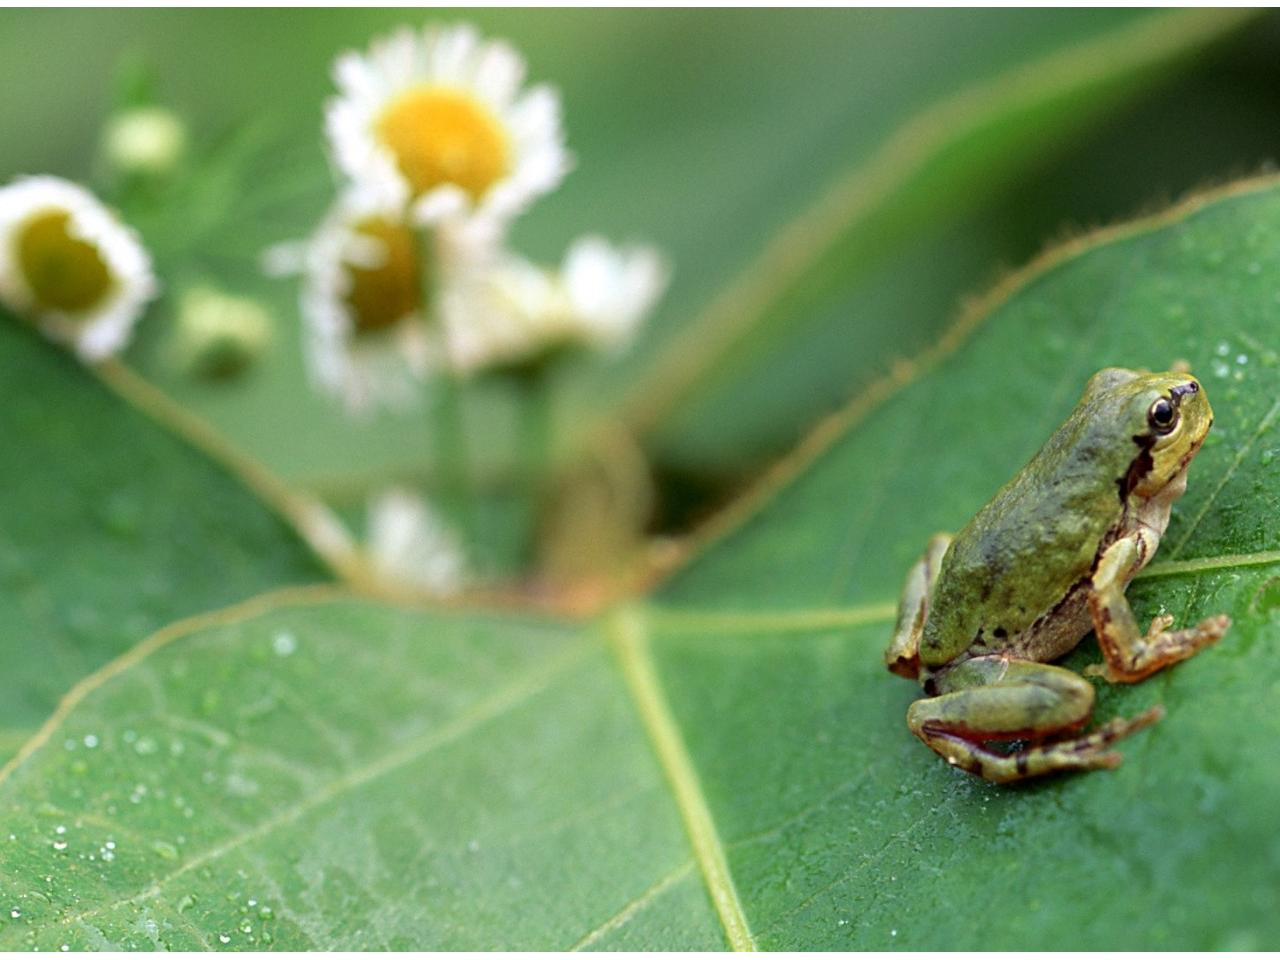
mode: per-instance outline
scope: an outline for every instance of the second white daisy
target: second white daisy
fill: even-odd
[[[16,312],[35,322],[49,338],[72,347],[85,361],[95,361],[118,352],[127,342],[144,306],[158,292],[150,259],[137,236],[85,188],[57,177],[40,176],[20,179],[0,189],[0,300]]]
[[[441,292],[441,313],[449,362],[454,368],[466,372],[491,367],[514,366],[535,362],[557,351],[579,345],[612,352],[626,347],[665,289],[670,275],[665,261],[657,251],[645,246],[616,247],[597,235],[578,239],[570,248],[559,270],[545,269],[512,255],[470,273]]]
[[[538,196],[555,189],[571,165],[561,129],[559,98],[549,86],[522,89],[525,67],[520,55],[502,41],[483,41],[469,25],[446,28],[428,28],[419,33],[405,29],[372,44],[367,54],[346,53],[335,64],[335,77],[340,93],[327,107],[326,125],[337,163],[350,178],[411,203],[419,224],[459,217],[502,226]]]
[[[320,388],[342,398],[350,412],[367,412],[379,406],[406,407],[416,397],[416,385],[431,367],[432,341],[426,318],[423,236],[404,223],[395,204],[383,202],[366,192],[353,191],[341,196],[304,249],[301,266],[305,277],[300,301],[304,322],[304,344],[312,379]]]

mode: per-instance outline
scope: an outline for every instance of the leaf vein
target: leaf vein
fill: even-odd
[[[568,952],[579,952],[592,945],[606,935],[626,925],[647,906],[689,874],[695,865],[692,859],[686,861],[647,889],[607,920],[595,928],[572,946],[568,948]]]
[[[625,680],[662,767],[675,795],[675,800],[709,894],[715,907],[729,944],[735,951],[754,951],[756,947],[725,856],[724,849],[693,763],[662,690],[649,646],[647,629],[641,611],[636,608],[624,608],[612,619],[610,634]]]
[[[1250,437],[1238,451],[1236,456],[1223,474],[1206,500],[1189,524],[1187,530],[1174,546],[1170,556],[1175,559],[1180,555],[1183,549],[1216,500],[1222,490],[1235,474],[1254,445],[1272,424],[1280,412],[1280,399],[1277,399],[1261,420]]]

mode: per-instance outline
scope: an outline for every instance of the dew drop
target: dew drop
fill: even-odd
[[[15,919],[19,919],[21,916],[21,912],[18,908],[13,908],[10,912],[11,918]]]
[[[281,631],[274,636],[272,643],[273,650],[278,656],[285,657],[289,656],[295,652],[297,648],[297,641],[295,636],[292,632],[286,631]]]
[[[241,932],[247,935],[252,933],[252,925],[250,921],[246,919],[240,924],[239,928]]]
[[[65,851],[68,847],[67,841],[63,840],[54,840],[51,847],[56,851]]]
[[[219,942],[223,944],[228,944],[232,938],[229,935],[223,934],[219,934],[218,938]]]
[[[83,742],[85,747],[91,749],[96,748],[99,744],[99,738],[93,734],[88,734],[83,737]]]
[[[66,833],[66,829],[65,825],[59,825],[55,827],[55,834],[62,835]]]
[[[152,850],[158,855],[167,860],[175,860],[179,859],[179,851],[174,845],[164,841],[154,841],[151,846]]]
[[[64,943],[59,948],[61,952],[70,952],[70,945]]]
[[[1231,352],[1230,344],[1225,341],[1220,341],[1216,346],[1216,352],[1218,356],[1225,357]]]
[[[224,785],[227,793],[237,797],[250,797],[259,793],[260,787],[258,783],[238,772],[232,772],[226,777]]]

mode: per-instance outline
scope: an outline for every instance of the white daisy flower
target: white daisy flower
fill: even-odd
[[[82,360],[95,361],[118,352],[126,343],[145,305],[158,291],[150,260],[135,232],[120,222],[97,198],[79,185],[51,176],[21,178],[0,189],[0,300],[16,312],[34,321],[48,338],[73,347]]]
[[[461,219],[496,233],[535,198],[556,188],[572,163],[563,141],[558,95],[547,85],[521,89],[526,67],[521,57],[503,41],[483,41],[473,27],[462,25],[448,28],[405,29],[373,43],[366,54],[347,52],[335,64],[335,78],[340,94],[327,105],[326,126],[338,166],[354,180],[412,204],[417,224]]]
[[[455,594],[464,586],[466,571],[461,541],[440,516],[421,498],[403,489],[393,487],[370,500],[368,519],[368,552],[373,567],[378,575],[392,582],[438,595]]]
[[[397,207],[363,191],[348,191],[338,201],[303,250],[300,267],[305,273],[300,305],[305,325],[304,345],[312,378],[319,388],[342,398],[351,413],[366,413],[378,406],[403,407],[411,405],[417,394],[416,385],[432,367],[433,347],[425,316],[422,243],[430,241],[404,223]],[[283,256],[275,253],[276,267],[282,266]]]
[[[561,269],[560,282],[575,330],[582,339],[602,349],[617,351],[629,344],[642,321],[665,290],[669,280],[669,268],[663,257],[653,248],[638,246],[618,248],[599,236],[585,236],[570,247]]]
[[[449,363],[462,372],[495,366],[512,366],[537,360],[555,350],[579,344],[610,351],[620,350],[632,339],[640,323],[666,287],[669,271],[661,254],[649,247],[616,248],[601,238],[589,235],[572,244],[559,270],[548,270],[511,255],[497,260],[485,269],[471,272],[440,295]]]

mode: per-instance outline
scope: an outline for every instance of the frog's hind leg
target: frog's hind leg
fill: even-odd
[[[1120,764],[1120,755],[1107,750],[1112,743],[1158,720],[1162,711],[1158,707],[1130,720],[1116,719],[1087,734],[1077,734],[1091,716],[1095,695],[1091,684],[1068,669],[1029,661],[989,655],[964,662],[936,677],[940,695],[912,703],[907,719],[911,731],[951,764],[1000,784],[1063,770],[1112,768]],[[988,748],[988,742],[1030,740],[1033,744],[1009,754]]]
[[[951,534],[939,533],[931,539],[924,553],[910,570],[899,600],[898,615],[893,637],[884,655],[886,665],[891,672],[913,680],[917,678],[919,665],[918,654],[921,634],[928,611],[929,598],[945,553],[952,540]]]

